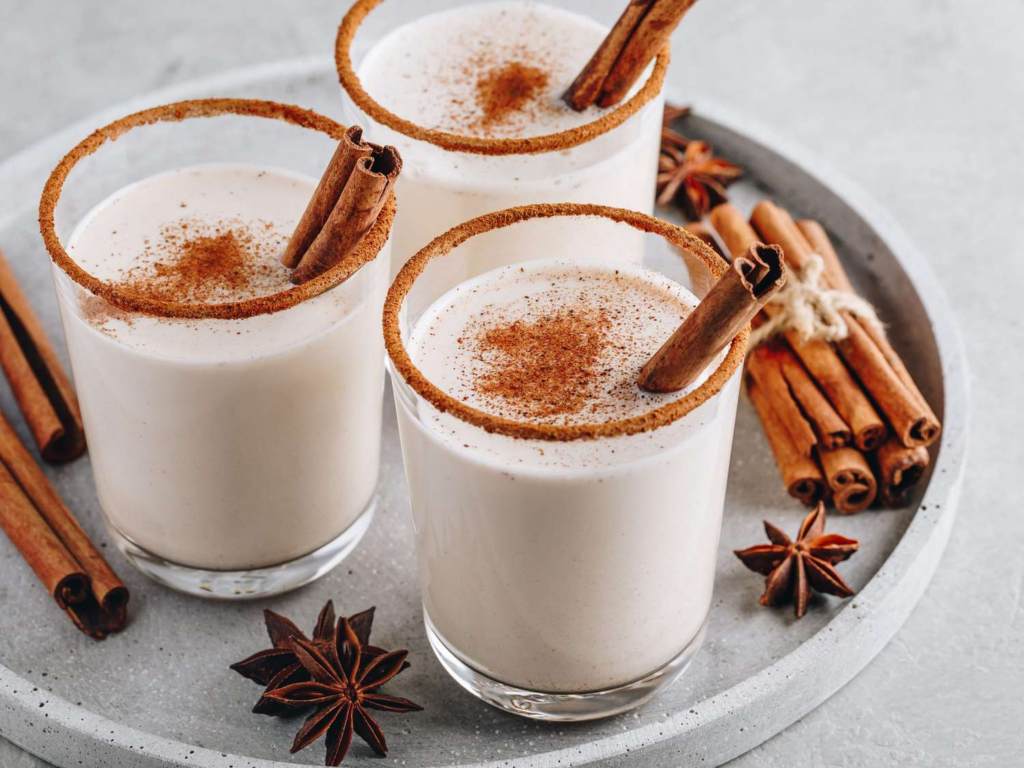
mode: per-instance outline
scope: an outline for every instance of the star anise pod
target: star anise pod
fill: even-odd
[[[812,590],[844,597],[851,597],[854,593],[832,566],[852,556],[859,547],[858,541],[835,534],[824,534],[826,516],[824,504],[820,503],[803,521],[794,543],[781,530],[767,521],[764,522],[766,533],[772,543],[759,545],[734,552],[749,569],[767,576],[765,592],[758,601],[764,606],[779,605],[791,599],[794,603],[797,619],[804,615]]]
[[[293,644],[294,639],[310,642],[317,647],[325,648],[333,642],[336,622],[333,601],[328,601],[319,614],[311,641],[291,620],[271,610],[264,610],[265,625],[273,647],[259,652],[230,666],[239,674],[264,686],[271,691],[292,683],[308,680],[309,676],[295,655]],[[368,644],[376,608],[372,607],[347,618],[363,648],[363,657],[367,660],[383,654],[384,650]],[[275,716],[291,714],[292,710],[268,698],[265,692],[253,708],[254,713]]]
[[[657,203],[666,208],[675,202],[690,221],[700,221],[711,207],[727,201],[725,187],[743,174],[742,168],[715,155],[710,145],[703,141],[688,139],[670,127],[674,121],[690,113],[689,107],[674,107],[666,106],[657,179]]]
[[[290,708],[315,708],[295,737],[290,753],[295,754],[326,734],[326,766],[339,766],[347,753],[355,732],[379,755],[387,756],[387,744],[381,728],[368,709],[407,713],[422,710],[420,706],[406,699],[381,693],[376,690],[401,671],[408,652],[403,650],[384,653],[365,660],[363,646],[350,621],[343,617],[336,625],[332,641],[327,644],[295,638],[291,642],[296,657],[311,679],[307,681],[294,683],[267,692],[266,697]]]

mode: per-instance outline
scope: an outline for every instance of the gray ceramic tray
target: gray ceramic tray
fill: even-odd
[[[814,708],[861,670],[895,633],[925,589],[949,537],[961,484],[966,446],[967,390],[964,356],[944,298],[928,266],[897,225],[839,175],[692,93],[700,115],[687,126],[750,171],[732,197],[741,206],[769,193],[799,215],[817,217],[832,231],[857,283],[893,325],[894,342],[944,421],[945,431],[929,481],[906,510],[833,518],[832,529],[862,540],[862,552],[843,566],[843,574],[860,593],[850,601],[819,600],[799,623],[786,611],[769,611],[756,604],[762,580],[744,569],[729,550],[759,541],[765,516],[795,530],[803,511],[785,496],[760,428],[749,406],[741,404],[708,642],[678,685],[635,713],[580,726],[541,725],[495,711],[462,692],[432,657],[422,628],[401,459],[390,397],[386,403],[381,507],[371,529],[356,553],[328,577],[294,594],[260,603],[226,605],[182,597],[144,579],[107,545],[87,459],[49,474],[95,540],[101,543],[133,592],[132,619],[127,631],[98,644],[75,632],[5,538],[0,541],[0,735],[59,766],[197,766],[233,768],[322,763],[320,747],[290,759],[288,751],[296,724],[249,714],[258,688],[229,670],[227,665],[266,645],[259,614],[268,605],[308,626],[327,597],[347,614],[376,603],[379,609],[374,639],[385,647],[408,647],[414,666],[395,682],[395,691],[427,706],[424,714],[381,717],[396,763],[409,766],[473,765],[520,766],[719,764],[752,748]],[[86,120],[0,165],[0,242],[54,340],[62,339],[45,255],[36,226],[35,203],[45,177],[62,154],[89,131],[123,114],[162,102],[211,95],[253,96],[294,102],[337,116],[338,89],[330,62],[319,60],[270,65],[167,90]],[[345,765],[381,765],[364,744],[355,744]],[[14,418],[18,410],[2,386],[0,407]]]

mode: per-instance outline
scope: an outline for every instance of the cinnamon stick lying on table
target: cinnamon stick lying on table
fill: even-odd
[[[906,448],[897,437],[892,437],[878,449],[874,457],[879,477],[878,481],[881,487],[881,498],[886,505],[895,508],[903,505],[910,491],[923,477],[930,463],[930,456],[927,449],[922,446]]]
[[[941,425],[907,372],[905,376],[899,374],[891,361],[899,358],[886,340],[882,342],[890,355],[884,353],[875,339],[883,339],[877,332],[869,334],[866,329],[869,325],[843,311],[842,315],[851,335],[835,344],[838,351],[906,446],[929,445],[937,439]],[[763,201],[754,208],[751,220],[758,233],[767,241],[781,245],[792,256],[791,263],[800,271],[809,261],[815,251],[788,213],[768,201]],[[834,287],[826,270],[825,278],[830,287]],[[906,373],[905,366],[900,361],[897,365]]]
[[[784,483],[788,493],[808,506],[812,506],[826,496],[826,486],[822,471],[814,460],[803,455],[793,442],[782,420],[756,382],[748,379],[747,384],[747,393],[758,414]]]
[[[650,392],[673,392],[684,388],[695,381],[700,374],[713,360],[745,327],[785,282],[786,272],[782,249],[756,243],[741,257],[734,259],[729,268],[673,334],[643,368],[637,380],[639,387]]]
[[[373,154],[373,148],[369,143],[362,141],[362,127],[352,126],[345,132],[297,226],[287,245],[282,261],[288,268],[295,268],[323,228],[335,206],[358,160]]]
[[[0,413],[0,525],[56,602],[82,632],[96,639],[103,639],[107,634],[122,630],[126,621],[129,593],[88,538],[4,417]]]
[[[601,107],[610,107],[622,101],[647,66],[665,45],[675,28],[696,0],[632,0],[593,56],[563,97],[567,104],[578,112],[596,103]]]
[[[322,227],[304,253],[292,273],[291,280],[294,284],[301,284],[321,274],[347,258],[373,226],[392,190],[402,167],[402,160],[396,149],[369,144],[371,154],[356,157],[349,175],[336,202]],[[303,223],[306,219],[305,214],[293,238],[308,239]],[[336,180],[326,185],[322,181],[314,196],[321,192],[321,186],[331,189],[337,186]],[[332,175],[333,160],[324,176]],[[318,211],[323,202],[311,203]],[[326,188],[322,196],[327,196]]]
[[[869,464],[862,453],[853,448],[846,447],[831,451],[823,450],[819,452],[819,457],[832,497],[835,508],[843,514],[853,514],[868,508],[875,499],[877,491],[877,483]]]
[[[785,335],[787,342],[822,390],[840,417],[850,428],[854,443],[862,450],[874,450],[885,440],[887,428],[876,410],[833,347],[826,342],[818,340],[803,341],[797,334],[791,332]],[[732,204],[722,204],[711,210],[710,220],[728,249],[735,254],[744,250],[757,240],[757,234],[740,211]],[[769,313],[773,311],[769,305],[766,309]]]
[[[55,464],[68,462],[81,456],[86,447],[84,430],[75,392],[40,323],[1,252],[0,255],[0,363],[44,460]]]

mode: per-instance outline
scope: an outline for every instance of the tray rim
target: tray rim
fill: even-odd
[[[742,754],[770,738],[824,702],[864,668],[898,631],[929,583],[949,539],[962,490],[968,446],[969,378],[964,345],[943,288],[921,252],[892,216],[860,186],[804,148],[733,109],[716,102],[714,97],[694,90],[687,100],[700,104],[699,115],[788,162],[837,196],[885,242],[906,274],[925,309],[939,351],[945,396],[944,426],[939,455],[922,502],[896,547],[864,588],[821,629],[784,657],[738,684],[664,720],[587,743],[585,756],[577,746],[517,759],[515,765],[540,767],[620,762],[639,755],[645,762],[657,759],[712,759],[716,765]],[[72,765],[87,754],[96,764],[225,768],[241,760],[253,768],[293,768],[300,764],[228,754],[151,734],[109,719],[47,692],[0,663],[0,709],[37,728],[14,725],[0,734],[22,748],[57,765]],[[26,147],[0,163],[0,176],[22,177],[45,156],[57,158],[97,126],[148,106],[192,97],[196,91],[226,90],[269,77],[304,77],[333,70],[330,58],[314,55],[237,68],[158,89],[94,113]],[[775,707],[782,690],[797,685],[805,691],[797,706]],[[716,730],[729,735],[725,749],[701,748]],[[466,764],[462,768],[498,768],[507,760]],[[846,647],[842,666],[831,653],[842,637]],[[21,209],[0,219],[0,229],[25,210]],[[685,746],[682,742],[699,731],[702,737]]]

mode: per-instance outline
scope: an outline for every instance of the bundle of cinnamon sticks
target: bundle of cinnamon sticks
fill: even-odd
[[[65,611],[79,629],[96,640],[124,628],[129,592],[93,545],[2,413],[0,413],[0,526],[60,607]],[[81,456],[85,449],[85,437],[74,390],[38,320],[5,260],[0,258],[0,363],[43,458],[50,463],[64,463]]]
[[[747,393],[759,415],[788,493],[809,506],[830,497],[839,512],[850,514],[868,508],[878,497],[888,506],[899,506],[927,469],[930,459],[927,448],[938,438],[941,425],[896,352],[875,325],[844,311],[840,313],[850,333],[837,343],[804,339],[791,330],[751,351],[746,368]],[[710,214],[711,223],[730,254],[744,254],[758,239],[782,247],[789,264],[799,275],[816,255],[823,261],[823,287],[838,291],[855,292],[823,226],[811,220],[795,222],[787,212],[767,200],[755,205],[750,222],[731,204],[718,205]],[[771,317],[779,308],[769,303],[754,324]]]

